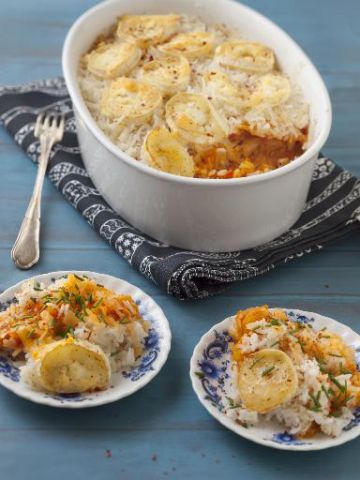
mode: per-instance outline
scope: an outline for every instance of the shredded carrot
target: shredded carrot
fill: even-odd
[[[129,326],[135,321],[143,321],[138,308],[131,296],[118,294],[97,283],[93,280],[86,277],[80,277],[70,273],[65,282],[59,286],[43,289],[37,284],[33,285],[33,290],[18,303],[11,304],[7,310],[0,313],[0,349],[5,349],[15,356],[28,352],[35,346],[51,342],[65,337],[73,332],[76,327],[83,325],[97,325],[102,322],[113,327],[120,324]]]

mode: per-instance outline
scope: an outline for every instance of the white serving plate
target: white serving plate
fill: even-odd
[[[229,344],[230,338],[228,332],[233,323],[235,316],[228,318],[217,324],[204,334],[195,348],[190,363],[190,375],[193,388],[201,403],[216,420],[237,434],[247,439],[266,446],[278,449],[299,451],[320,450],[340,445],[360,436],[360,408],[355,409],[355,417],[344,430],[338,438],[332,438],[321,434],[309,439],[297,439],[286,432],[285,427],[275,421],[267,422],[263,421],[254,426],[245,428],[226,415],[223,411],[229,404],[227,398],[226,383],[230,359]],[[292,309],[284,309],[293,321],[302,322],[310,322],[317,331],[326,326],[329,330],[341,335],[346,344],[353,346],[357,353],[357,364],[360,371],[360,335],[345,325],[325,316],[315,313]]]
[[[132,394],[150,382],[160,371],[167,359],[171,345],[171,333],[169,324],[163,312],[154,300],[137,287],[125,281],[109,275],[85,271],[59,271],[36,276],[26,280],[34,280],[45,284],[45,286],[69,273],[74,273],[78,275],[85,275],[108,288],[123,294],[131,295],[137,304],[144,319],[148,321],[151,326],[149,334],[145,340],[144,352],[137,365],[133,368],[116,373],[111,376],[109,388],[104,391],[82,394],[66,395],[52,394],[33,390],[20,379],[19,362],[15,362],[10,358],[3,355],[0,356],[0,384],[17,395],[37,403],[60,408],[78,408],[93,407],[113,402]],[[12,302],[21,288],[22,281],[4,291],[0,296],[0,308],[5,309]]]
[[[121,216],[143,232],[161,241],[175,246],[197,251],[231,251],[255,247],[273,239],[286,231],[297,221],[304,207],[310,184],[315,161],[328,136],[331,123],[331,106],[326,88],[318,72],[301,48],[282,30],[271,21],[255,11],[239,3],[229,0],[136,0],[111,0],[100,4],[89,10],[74,23],[65,40],[62,63],[65,81],[73,103],[82,155],[87,171],[102,195]],[[242,36],[263,42],[274,49],[281,68],[298,84],[303,88],[304,97],[310,106],[310,135],[309,146],[302,156],[282,168],[263,174],[239,179],[219,180],[188,178],[161,172],[131,158],[110,141],[97,125],[91,116],[80,93],[77,77],[78,60],[89,48],[97,36],[107,30],[122,13],[166,13],[170,12],[200,16],[205,21],[211,23],[222,22],[238,30]]]

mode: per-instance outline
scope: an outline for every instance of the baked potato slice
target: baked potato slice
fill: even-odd
[[[110,377],[110,367],[108,359],[100,347],[85,341],[77,341],[70,338],[54,342],[46,347],[43,352],[41,357],[40,372],[40,379],[43,386],[47,391],[67,394],[88,392],[96,390],[103,390],[108,386]]]
[[[263,349],[245,358],[239,368],[238,384],[241,399],[247,409],[255,411],[262,414],[269,412],[278,407],[295,395],[298,385],[298,380],[297,373],[291,360],[284,352],[276,349]]]

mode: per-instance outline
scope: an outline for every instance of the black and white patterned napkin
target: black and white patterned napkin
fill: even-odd
[[[0,122],[31,159],[36,162],[39,155],[39,141],[33,136],[34,121],[41,111],[54,110],[66,114],[66,132],[61,143],[54,146],[48,170],[49,178],[62,194],[85,218],[88,222],[118,253],[143,274],[169,293],[181,299],[190,298],[203,298],[220,291],[228,284],[260,275],[283,263],[320,249],[325,245],[345,235],[357,227],[360,216],[360,181],[327,158],[322,158],[318,160],[306,206],[300,219],[289,231],[273,241],[251,250],[226,253],[208,253],[188,251],[166,245],[151,239],[124,221],[103,199],[88,176],[83,164],[78,145],[72,107],[63,79],[58,78],[18,87],[0,87]]]

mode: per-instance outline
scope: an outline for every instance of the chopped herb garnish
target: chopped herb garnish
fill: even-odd
[[[80,306],[83,307],[84,303],[84,300],[82,296],[80,295],[76,295],[75,298],[76,303]]]
[[[29,337],[27,338],[34,338],[35,332],[34,328],[33,330],[29,331],[27,336]]]
[[[205,376],[206,375],[202,372],[199,371],[195,372],[195,374],[199,379],[203,379]]]
[[[342,362],[340,362],[339,365],[339,369],[341,374],[351,374],[352,372],[344,368]]]
[[[329,374],[329,378],[332,383],[342,392],[345,392],[346,390],[347,384],[345,380],[345,385],[343,385],[331,374]]]
[[[289,331],[290,334],[293,335],[303,329],[303,327],[302,326],[298,326],[298,327],[294,329]]]
[[[314,394],[310,393],[309,394],[313,402],[313,407],[309,409],[315,412],[318,412],[322,410],[320,402],[321,391],[320,389],[316,395],[316,397]]]
[[[325,387],[323,384],[321,387],[322,390],[325,394],[328,400],[331,401],[329,392]]]
[[[115,356],[119,353],[121,352],[120,348],[119,350],[117,350],[111,353],[110,355],[111,357]]]
[[[66,337],[68,335],[73,335],[74,333],[74,328],[72,326],[68,326],[64,333],[63,332],[63,337]]]
[[[344,357],[341,355],[340,355],[333,353],[329,353],[328,355],[333,357],[342,358]]]
[[[279,344],[279,341],[276,341],[270,345],[270,349],[271,348],[276,345]]]
[[[243,427],[247,429],[248,428],[249,428],[248,424],[242,421],[238,420],[236,420],[237,423]]]
[[[101,304],[103,302],[103,298],[100,298],[95,304],[93,308],[98,308]]]
[[[254,332],[257,332],[258,329],[259,331],[259,329],[264,327],[264,325],[257,325],[259,326],[252,328],[254,329],[250,329]]]
[[[76,274],[74,274],[74,277],[80,281],[84,281],[84,278],[81,277]]]
[[[273,366],[267,367],[262,373],[262,375],[263,377],[269,375],[275,368],[274,364]]]
[[[275,326],[279,326],[283,323],[281,322],[277,319],[275,318],[271,318],[270,323],[270,325]]]
[[[75,312],[75,316],[80,320],[78,321],[82,321],[83,322],[84,321],[84,317],[83,313],[79,312]]]
[[[127,324],[131,323],[131,320],[128,318],[124,318],[120,320],[120,323],[123,324]]]
[[[232,406],[235,404],[234,400],[230,397],[227,396],[225,397],[231,407]]]
[[[326,367],[326,363],[323,359],[315,357],[319,365],[320,371],[323,373],[327,373]]]
[[[297,339],[297,341],[299,344],[303,353],[304,353],[304,351],[305,343],[303,342],[299,339]]]
[[[229,397],[225,397],[227,400],[230,406],[226,408],[229,410],[237,408],[240,408],[241,406],[241,404],[235,403],[233,399]]]
[[[254,361],[250,367],[252,369],[257,363],[263,359],[263,356],[259,357],[258,359],[254,360]]]
[[[331,412],[329,416],[333,417],[337,418],[335,417],[340,417],[342,414],[341,410],[336,410],[332,412]]]

